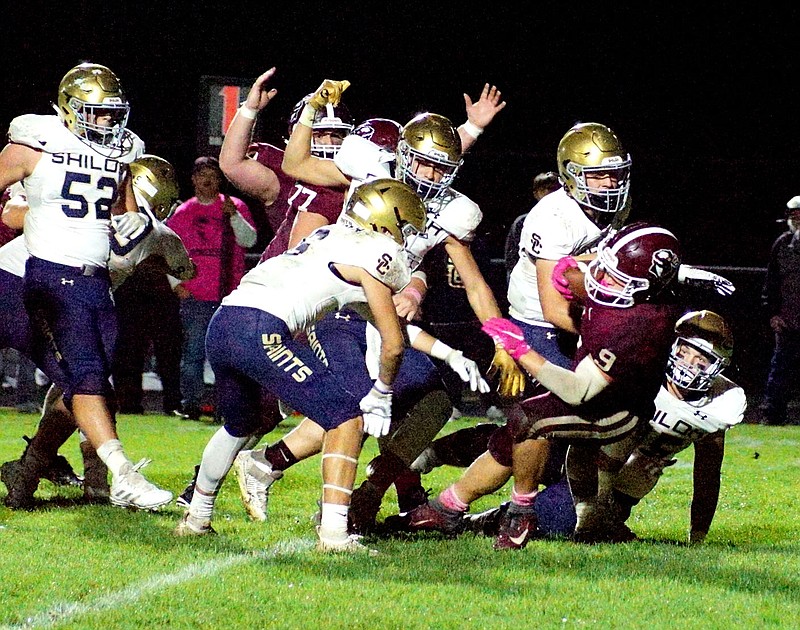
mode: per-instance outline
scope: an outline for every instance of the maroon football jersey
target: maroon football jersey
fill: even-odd
[[[642,417],[651,418],[654,401],[664,377],[669,352],[674,339],[674,325],[680,314],[678,305],[641,303],[629,308],[617,308],[600,305],[588,298],[581,323],[581,341],[575,357],[575,365],[590,354],[596,364],[613,379],[609,386],[592,399],[580,407],[579,415],[585,418],[604,417],[622,410],[629,410]]]
[[[274,236],[259,259],[262,261],[285,252],[288,247],[291,230],[297,213],[301,211],[311,212],[324,216],[328,223],[335,223],[341,212],[344,199],[344,190],[312,185],[301,183],[287,176],[281,169],[284,151],[272,145],[261,143],[253,143],[250,148],[250,153],[255,154],[258,161],[274,171],[279,178],[280,190],[278,197],[271,207],[282,208],[282,219],[275,231]]]

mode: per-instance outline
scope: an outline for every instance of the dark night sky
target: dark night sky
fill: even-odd
[[[146,141],[148,151],[164,156],[184,174],[195,155],[197,92],[201,75],[253,77],[274,64],[279,69],[273,84],[281,93],[262,117],[264,140],[277,142],[292,105],[326,78],[346,78],[353,83],[345,99],[357,119],[382,115],[404,122],[418,111],[429,109],[449,116],[458,124],[464,120],[462,92],[477,96],[484,82],[497,83],[509,103],[469,156],[456,186],[481,204],[485,217],[482,227],[493,246],[500,243],[511,220],[529,207],[530,181],[537,172],[555,167],[555,149],[563,133],[577,120],[604,122],[618,133],[633,157],[634,218],[657,219],[678,234],[693,263],[762,267],[787,199],[800,192],[795,104],[799,71],[796,11],[786,15],[753,3],[732,10],[729,3],[705,3],[703,10],[608,8],[570,12],[569,4],[499,3],[493,11],[453,4],[377,3],[369,10],[352,3],[288,3],[277,9],[273,1],[248,4],[195,2],[187,12],[185,3],[109,3],[75,2],[53,8],[49,2],[5,10],[2,125],[21,112],[49,113],[48,105],[64,72],[84,58],[110,66],[121,78],[132,103],[130,127]]]

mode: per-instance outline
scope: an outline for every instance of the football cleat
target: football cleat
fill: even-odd
[[[195,536],[214,535],[217,533],[211,525],[210,519],[200,519],[192,516],[188,510],[187,510],[172,533],[176,536],[183,537]]]
[[[113,505],[121,507],[128,507],[143,510],[155,510],[172,501],[173,495],[170,491],[160,489],[145,478],[139,471],[151,462],[147,459],[143,459],[135,465],[128,463],[124,464],[119,474],[113,477],[110,493],[110,500]]]
[[[238,482],[242,502],[250,518],[255,521],[266,521],[270,486],[283,476],[283,471],[272,470],[268,471],[264,470],[253,460],[253,450],[242,450],[234,460],[233,470]]]
[[[506,512],[500,523],[493,547],[496,550],[519,550],[524,548],[532,536],[536,533],[537,527],[537,517],[533,510],[521,512],[513,509],[516,506],[511,506]]]
[[[83,479],[77,475],[67,459],[61,455],[57,455],[50,466],[42,473],[42,478],[46,479],[59,486],[81,486],[83,483]]]
[[[39,477],[28,470],[21,460],[14,460],[3,463],[0,467],[0,480],[7,486],[8,494],[4,502],[8,508],[16,510],[28,510],[34,508],[34,493],[38,487]]]
[[[618,523],[608,527],[583,528],[575,531],[572,537],[573,542],[590,545],[606,543],[613,544],[625,543],[638,540],[638,536],[624,523]]]
[[[387,518],[385,522],[387,526],[397,531],[437,531],[450,536],[455,536],[463,531],[463,513],[458,511],[447,508],[441,504],[437,498],[423,504],[406,513]]]
[[[182,493],[177,497],[176,502],[177,506],[189,509],[194,494],[197,477],[199,472],[199,464],[195,468],[193,477]]]
[[[498,535],[501,522],[511,502],[504,502],[498,507],[494,508],[475,514],[466,514],[463,516],[464,524],[464,530],[471,533],[488,537],[494,537]]]
[[[350,507],[348,513],[348,527],[351,532],[358,534],[365,534],[374,529],[376,518],[381,506],[383,495],[369,480],[365,480],[360,486],[352,492]]]
[[[419,506],[426,503],[429,499],[430,492],[420,485],[417,485],[397,492],[398,509],[402,513],[409,512]]]
[[[317,551],[328,553],[365,553],[373,556],[378,555],[378,551],[370,548],[360,542],[361,536],[354,534],[349,534],[345,531],[330,531],[320,526],[316,528],[318,539],[316,547]]]

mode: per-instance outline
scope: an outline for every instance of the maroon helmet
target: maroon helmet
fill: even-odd
[[[393,120],[385,118],[371,118],[366,120],[354,128],[352,133],[371,141],[379,147],[393,153],[395,152],[399,141],[402,130],[402,126],[397,122]]]
[[[336,132],[343,138],[353,130],[354,120],[345,104],[341,102],[336,106],[329,104],[316,111],[312,127],[312,132],[327,131]],[[338,151],[340,144],[324,144],[316,142],[312,136],[311,154],[323,158],[332,159]],[[299,119],[304,107],[313,94],[309,94],[296,104],[288,120],[287,141]]]
[[[636,303],[650,301],[670,288],[676,279],[680,261],[680,246],[675,236],[665,228],[642,222],[637,222],[621,229],[601,244],[596,257],[589,265],[585,278],[585,287],[589,295],[598,303],[621,308],[628,308]]]

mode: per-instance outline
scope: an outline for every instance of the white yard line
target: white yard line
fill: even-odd
[[[122,607],[152,593],[196,579],[209,577],[238,565],[256,560],[271,559],[309,550],[315,544],[309,540],[296,539],[277,544],[267,551],[248,554],[226,555],[203,562],[190,565],[174,573],[153,576],[143,581],[87,602],[60,602],[46,610],[27,617],[23,623],[0,626],[0,630],[16,630],[53,627],[79,616]]]

